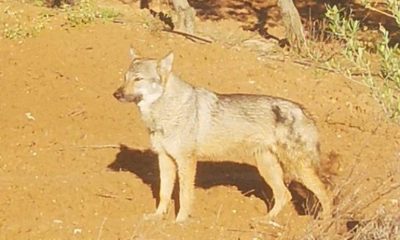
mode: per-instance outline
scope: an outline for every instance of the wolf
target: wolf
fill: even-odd
[[[287,186],[292,180],[301,183],[317,197],[323,209],[323,217],[329,217],[331,213],[331,196],[317,173],[320,165],[318,133],[315,124],[299,104],[281,98],[263,95],[241,94],[221,94],[199,87],[195,87],[181,79],[172,71],[174,56],[172,51],[162,59],[144,58],[137,55],[134,49],[130,49],[131,62],[122,85],[113,94],[115,98],[122,102],[136,103],[150,135],[152,150],[158,154],[160,175],[160,200],[155,213],[150,215],[153,218],[160,218],[167,213],[177,176],[179,181],[179,208],[175,222],[183,222],[190,216],[194,197],[194,185],[197,159],[215,161],[231,159],[255,165],[267,184],[271,187],[274,198],[274,204],[264,220],[272,220],[292,198]]]

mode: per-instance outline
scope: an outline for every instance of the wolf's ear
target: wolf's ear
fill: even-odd
[[[159,65],[161,72],[161,74],[166,75],[168,75],[172,70],[172,68],[174,56],[173,52],[168,53],[162,60],[161,58]]]
[[[132,46],[131,46],[129,50],[129,54],[132,60],[136,59],[138,56],[136,53],[136,52]]]

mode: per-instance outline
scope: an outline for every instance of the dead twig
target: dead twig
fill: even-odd
[[[102,145],[90,145],[80,146],[77,148],[86,149],[104,149],[108,148],[117,149],[121,148],[121,145],[119,144],[104,144]]]
[[[250,189],[252,190],[247,191],[242,194],[244,196],[249,196],[250,194],[255,192],[255,189]]]
[[[400,188],[400,184],[394,184],[388,187],[384,185],[386,184],[381,184],[379,187],[375,192],[379,192],[380,193],[375,195],[373,199],[370,199],[369,202],[365,203],[365,206],[363,206],[359,209],[361,210],[365,209],[372,205],[374,203],[375,203],[380,200],[385,196],[388,195],[396,190]],[[379,191],[381,187],[382,188],[384,189],[381,191]]]
[[[193,41],[198,40],[202,41],[206,43],[212,43],[212,40],[207,39],[203,37],[197,36],[196,35],[187,33],[174,30],[163,30],[163,31],[176,34],[183,36]]]
[[[391,14],[381,10],[372,6],[368,5],[366,6],[365,7],[370,10],[381,14],[391,18],[396,19],[396,17],[395,16]]]
[[[101,238],[102,233],[104,226],[105,222],[107,221],[107,217],[104,217],[102,222],[98,233],[97,240],[100,240]]]
[[[132,199],[134,198],[128,197],[122,197],[117,195],[109,194],[102,193],[98,193],[95,195],[102,198],[113,199],[124,199],[130,201],[134,200]]]
[[[114,199],[119,197],[117,195],[113,195],[109,194],[108,194],[99,193],[95,195],[103,198],[107,198]]]

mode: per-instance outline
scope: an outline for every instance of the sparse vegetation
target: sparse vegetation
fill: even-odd
[[[358,240],[378,240],[382,239],[393,240],[400,240],[400,231],[399,226],[400,216],[395,213],[384,208],[380,208],[382,209],[378,209],[375,215],[371,220],[362,222],[357,226],[354,227],[353,232],[354,232],[353,239]]]
[[[363,22],[352,18],[352,12],[346,14],[344,9],[334,6],[327,6],[326,18],[322,30],[327,30],[330,34],[319,39],[315,36],[310,37],[324,44],[328,43],[332,45],[339,44],[338,52],[328,54],[322,49],[311,48],[308,54],[313,60],[325,64],[326,69],[341,73],[351,80],[363,83],[370,88],[372,94],[382,105],[388,116],[398,121],[400,117],[400,49],[398,43],[392,44],[389,32],[383,25],[379,25],[378,40],[373,42],[365,42],[360,35],[365,31],[372,31],[363,26]],[[362,186],[362,179],[351,174],[346,181],[337,184],[341,188],[336,190],[335,196],[339,200],[336,210],[335,217],[329,221],[321,222],[317,221],[311,225],[304,235],[296,239],[339,239],[372,240],[384,239],[391,240],[400,240],[400,207],[398,199],[392,199],[389,205],[379,207],[374,211],[370,209],[370,215],[361,214],[366,208],[383,199],[389,193],[397,191],[400,187],[400,183],[395,181],[391,178],[379,185],[368,195],[361,198],[356,196],[361,189],[347,186]],[[400,29],[400,2],[393,0],[384,0],[385,11],[376,9],[370,1],[363,1],[365,7],[394,19]],[[342,192],[346,188],[352,192]],[[317,42],[311,41],[311,46]]]
[[[45,28],[45,26],[49,18],[49,15],[45,13],[42,13],[31,19],[23,10],[14,9],[10,7],[5,7],[2,11],[0,18],[0,25],[3,38],[14,39],[19,39],[24,38],[31,37],[35,35]]]
[[[333,218],[321,221],[317,219],[309,225],[304,234],[304,235],[297,239],[308,240],[324,239],[339,240],[343,239],[364,240],[400,240],[400,204],[398,199],[387,197],[400,190],[400,183],[396,181],[394,176],[399,173],[397,169],[390,169],[388,179],[382,181],[371,189],[370,193],[362,196],[358,195],[363,187],[364,178],[360,175],[355,173],[356,166],[354,166],[347,177],[337,182],[334,191],[334,195],[336,200],[336,204]],[[365,214],[365,210],[380,201],[386,203],[376,208],[370,208],[369,214]]]
[[[33,4],[36,6],[44,6],[45,4],[45,0],[32,0]]]
[[[62,5],[61,11],[57,10],[52,10],[44,7],[46,3],[42,0],[36,0],[31,2],[32,6],[39,7],[40,11],[41,12],[35,11],[28,13],[23,10],[16,9],[11,6],[8,6],[2,9],[2,13],[0,16],[0,30],[4,38],[11,39],[20,39],[32,37],[39,33],[41,31],[46,28],[51,16],[59,14],[65,14],[66,23],[70,26],[75,26],[92,23],[97,20],[105,21],[112,21],[121,14],[114,10],[115,9],[99,7],[91,0],[83,0],[74,5],[66,4]]]
[[[330,67],[338,69],[348,77],[354,79],[354,72],[361,76],[362,82],[368,86],[371,90],[373,95],[381,102],[385,110],[391,118],[398,119],[400,115],[400,50],[397,44],[390,46],[390,40],[389,33],[382,25],[380,26],[381,40],[375,43],[372,48],[368,46],[360,40],[359,35],[361,31],[360,25],[360,21],[352,19],[351,16],[345,16],[344,11],[336,6],[327,6],[327,11],[326,16],[328,20],[328,30],[342,42],[343,47],[342,56],[347,60],[345,65],[341,64],[341,59],[335,58],[328,62]],[[400,28],[400,24],[396,16],[399,16],[400,12],[397,1],[387,0],[386,2],[387,10],[393,12],[393,18],[396,18]],[[377,56],[378,60],[373,61]],[[377,69],[378,73],[373,72]]]
[[[111,21],[118,17],[119,13],[113,9],[97,7],[92,0],[81,0],[78,4],[74,5],[63,5],[63,8],[66,14],[67,23],[72,26],[76,26],[84,24],[88,24],[96,20],[96,19],[100,19],[104,21]]]
[[[88,0],[85,0],[81,2],[76,6],[64,5],[63,6],[64,11],[65,9],[67,22],[72,26],[74,26],[91,23],[92,22],[96,19],[97,11],[92,1]]]
[[[161,20],[156,17],[154,17],[151,13],[147,12],[142,12],[140,15],[140,19],[139,23],[146,29],[147,29],[154,34],[158,34],[164,28],[164,24]]]

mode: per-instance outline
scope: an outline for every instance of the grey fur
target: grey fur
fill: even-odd
[[[125,83],[113,94],[121,101],[134,102],[138,104],[142,118],[149,130],[152,148],[159,156],[160,178],[160,203],[152,217],[159,217],[166,213],[169,205],[173,187],[177,173],[180,185],[180,207],[176,221],[185,221],[191,213],[194,191],[194,182],[197,159],[216,161],[229,159],[249,163],[257,166],[261,175],[273,190],[275,204],[267,216],[268,220],[275,217],[290,200],[291,195],[286,186],[290,181],[295,180],[301,183],[314,193],[321,202],[324,212],[324,217],[329,217],[331,210],[331,201],[327,191],[316,173],[319,163],[319,151],[318,134],[314,123],[298,104],[284,99],[262,95],[238,94],[220,94],[201,88],[195,87],[177,77],[172,71],[173,53],[160,60],[139,58],[131,48],[132,62],[125,76]]]

